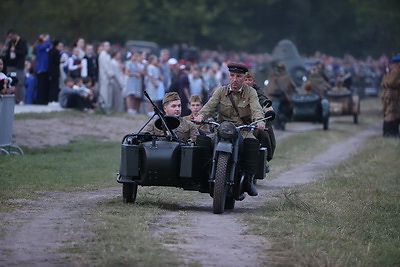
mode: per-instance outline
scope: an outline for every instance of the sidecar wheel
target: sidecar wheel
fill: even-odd
[[[226,181],[228,164],[229,154],[224,152],[220,152],[218,158],[216,171],[214,187],[213,202],[213,213],[216,214],[222,214],[224,211],[226,199],[228,188]]]
[[[123,186],[122,194],[123,196],[123,202],[126,203],[134,203],[136,199],[137,193],[137,184],[124,183]]]

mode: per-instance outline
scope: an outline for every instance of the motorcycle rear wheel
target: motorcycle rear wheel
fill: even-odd
[[[219,152],[216,171],[214,187],[213,202],[213,213],[216,214],[221,214],[224,212],[226,199],[228,188],[226,181],[228,164],[229,154],[224,152]]]
[[[137,190],[138,186],[137,184],[125,183],[124,182],[122,191],[123,201],[125,203],[134,203],[136,199],[137,195]]]

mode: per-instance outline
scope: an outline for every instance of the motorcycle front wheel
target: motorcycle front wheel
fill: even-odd
[[[229,154],[224,152],[219,152],[217,163],[215,178],[214,186],[213,203],[213,213],[216,214],[221,214],[223,213],[225,208],[225,204],[228,188],[226,181],[228,164]]]

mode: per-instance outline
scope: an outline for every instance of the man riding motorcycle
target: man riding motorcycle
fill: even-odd
[[[203,121],[203,119],[211,116],[218,106],[219,108],[217,122],[229,121],[237,126],[249,124],[253,122],[264,118],[264,113],[259,101],[256,90],[244,83],[245,74],[248,70],[247,66],[239,63],[232,63],[228,64],[230,85],[218,87],[215,91],[212,96],[200,111],[198,116],[193,119],[199,123]],[[251,196],[259,195],[251,177],[245,184],[245,191]],[[241,131],[242,136],[245,138],[256,138],[253,134],[246,131]],[[265,122],[257,122],[257,129],[261,131],[265,129]],[[258,154],[258,149],[253,152]]]

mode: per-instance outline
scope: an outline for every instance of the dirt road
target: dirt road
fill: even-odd
[[[268,241],[261,237],[248,234],[246,222],[241,219],[243,214],[257,208],[260,204],[272,198],[276,190],[312,181],[328,168],[354,153],[365,141],[370,136],[379,134],[379,127],[373,127],[339,143],[334,144],[307,163],[297,166],[273,179],[261,181],[258,185],[260,196],[252,198],[247,197],[245,201],[237,203],[234,212],[227,212],[222,215],[216,215],[211,213],[211,197],[201,193],[195,202],[182,203],[178,210],[187,212],[185,227],[178,230],[169,226],[179,223],[178,211],[167,211],[153,230],[155,235],[175,233],[179,238],[178,244],[164,244],[169,249],[181,252],[185,263],[189,264],[197,263],[201,266],[260,266],[262,262],[268,261],[267,255],[259,252],[270,246]],[[25,208],[2,215],[6,224],[1,227],[5,234],[0,243],[0,266],[66,266],[83,265],[73,261],[74,256],[59,251],[66,241],[75,238],[88,237],[90,226],[85,219],[96,201],[112,198],[121,193],[121,187],[117,186],[93,192],[75,193],[44,192],[42,198],[36,201],[29,201]],[[92,135],[102,140],[120,140],[122,135],[142,125],[142,121],[137,122],[129,118],[119,118],[101,117],[93,119],[87,115],[77,120],[65,118],[44,120],[27,120],[15,121],[14,131],[15,143],[19,145],[37,146],[65,144],[74,139],[87,135]],[[276,133],[279,138],[320,126],[304,124],[303,129],[295,129]]]

